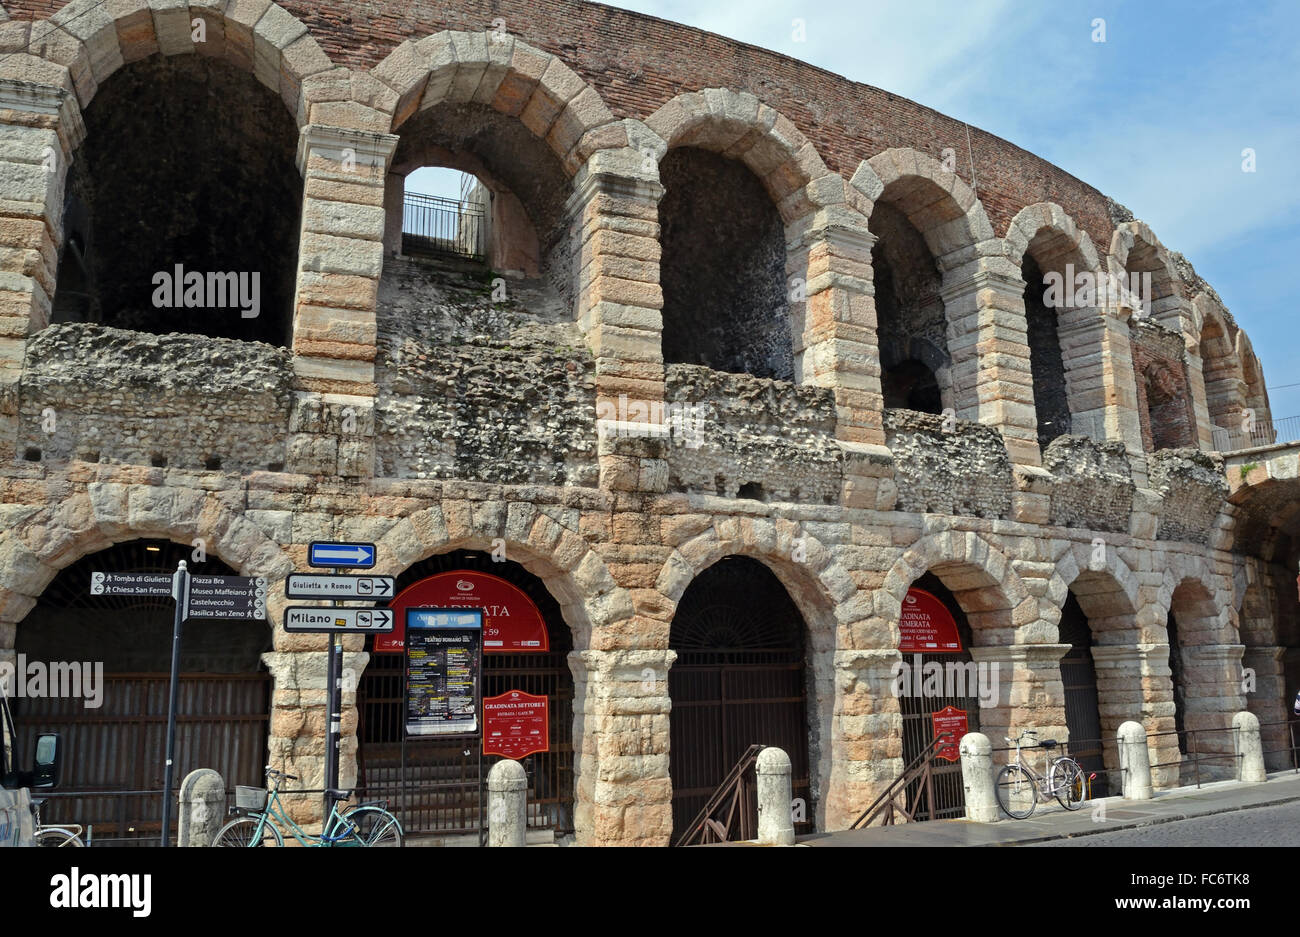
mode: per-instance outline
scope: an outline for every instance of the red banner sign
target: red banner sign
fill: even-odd
[[[963,649],[955,619],[941,600],[926,591],[916,588],[910,588],[902,604],[899,650],[905,652],[932,653],[960,653]]]
[[[412,584],[395,597],[387,606],[394,611],[394,628],[391,633],[374,635],[375,653],[402,653],[405,646],[405,611],[414,608],[482,608],[484,613],[482,650],[484,654],[501,653],[540,653],[550,650],[546,624],[535,603],[518,587],[497,576],[479,571],[459,570],[434,575]]]
[[[948,706],[941,710],[932,714],[933,731],[935,739],[945,732],[951,733],[951,737],[936,748],[935,757],[955,762],[960,759],[959,746],[960,742],[968,730],[968,712]]]
[[[485,755],[495,754],[517,760],[533,753],[547,751],[549,747],[549,709],[547,696],[536,696],[512,689],[501,695],[483,699],[484,720],[483,751]]]

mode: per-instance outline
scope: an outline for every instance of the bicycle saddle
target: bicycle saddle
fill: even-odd
[[[334,799],[341,801],[345,801],[349,799],[351,794],[351,790],[329,789],[326,793]]]
[[[1039,747],[1050,750],[1056,747],[1058,743],[1056,739],[1047,739],[1039,742]]]

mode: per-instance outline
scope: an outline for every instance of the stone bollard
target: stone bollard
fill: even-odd
[[[779,747],[765,747],[758,756],[756,766],[758,814],[758,845],[793,846],[795,842],[795,834],[792,810],[792,764],[788,755]]]
[[[213,769],[201,768],[190,772],[183,780],[179,790],[177,845],[181,847],[206,847],[210,845],[216,833],[226,821],[226,794],[224,781],[221,775]]]
[[[495,764],[489,771],[487,782],[489,801],[489,828],[487,845],[491,847],[524,847],[527,826],[526,809],[527,776],[523,766],[517,761],[506,759]]]
[[[1000,821],[1000,813],[995,794],[995,768],[992,757],[992,747],[989,738],[979,732],[971,732],[963,737],[959,746],[965,797],[965,814],[968,821],[990,823]]]
[[[1118,742],[1120,765],[1122,772],[1123,798],[1129,800],[1152,799],[1152,779],[1146,730],[1141,724],[1133,721],[1127,721],[1120,726],[1118,732]]]
[[[1267,779],[1259,721],[1255,714],[1244,710],[1234,715],[1232,725],[1236,731],[1238,750],[1240,757],[1237,780],[1248,783],[1265,783]]]

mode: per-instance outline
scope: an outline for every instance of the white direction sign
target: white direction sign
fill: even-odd
[[[369,569],[375,565],[375,545],[370,543],[340,542],[322,542],[316,541],[309,544],[308,565],[315,567],[348,567]]]
[[[395,614],[389,609],[330,608],[326,607],[302,607],[295,606],[285,609],[284,631],[292,633],[392,632]]]
[[[385,600],[393,596],[396,582],[392,577],[384,576],[313,574],[292,574],[286,579],[285,593],[288,598],[312,599],[368,600],[373,599]]]

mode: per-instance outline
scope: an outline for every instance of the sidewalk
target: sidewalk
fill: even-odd
[[[1269,773],[1267,783],[1254,784],[1226,781],[1205,784],[1199,789],[1194,787],[1155,792],[1153,799],[1145,801],[1126,801],[1119,797],[1104,798],[1105,821],[1094,819],[1095,803],[1086,804],[1079,811],[1067,812],[1058,805],[1040,804],[1032,817],[1024,821],[1005,818],[994,824],[973,823],[965,820],[943,820],[803,836],[797,841],[799,846],[834,847],[922,846],[929,847],[1018,845],[1115,831],[1246,809],[1300,801],[1300,774],[1288,770]]]

